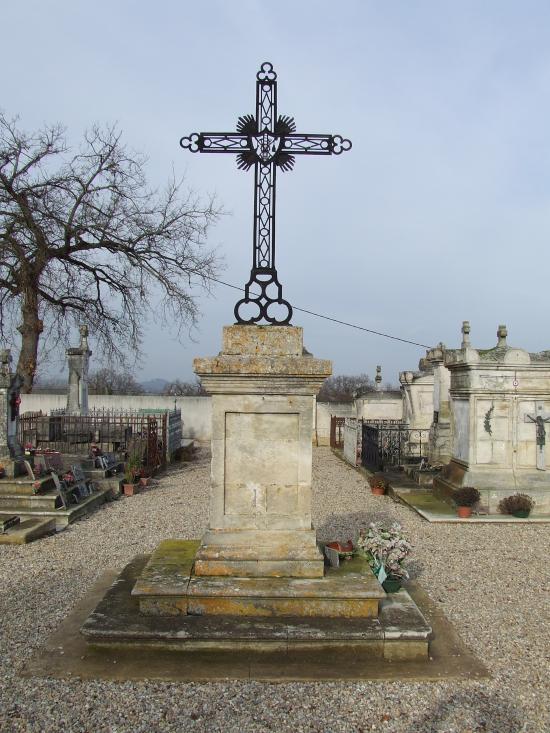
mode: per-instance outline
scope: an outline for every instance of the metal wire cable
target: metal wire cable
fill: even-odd
[[[393,340],[421,347],[429,350],[431,346],[385,333],[347,322],[302,308],[292,305],[293,310],[301,312],[326,320],[342,325]],[[245,292],[244,288],[218,279],[213,277],[201,274],[201,277],[210,280],[241,292]],[[260,295],[255,293],[250,293],[253,295]]]

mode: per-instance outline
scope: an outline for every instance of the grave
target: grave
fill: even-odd
[[[253,264],[244,297],[235,305],[236,324],[223,329],[222,351],[216,356],[196,359],[193,366],[212,402],[212,457],[209,526],[200,541],[172,540],[162,541],[141,570],[138,562],[129,565],[81,628],[92,645],[152,646],[186,650],[279,651],[284,676],[284,656],[293,650],[347,650],[352,656],[359,650],[388,659],[427,659],[430,628],[405,589],[389,598],[363,561],[326,571],[311,516],[312,433],[315,398],[323,380],[331,374],[331,362],[316,358],[304,349],[302,329],[291,325],[292,307],[283,297],[275,266],[274,215],[276,169],[291,170],[295,155],[341,153],[352,145],[339,136],[296,134],[293,118],[277,115],[276,75],[270,63],[264,63],[256,77],[256,116],[239,117],[236,133],[198,133],[182,139],[181,144],[193,152],[236,153],[240,169],[255,168],[255,202]]]
[[[550,449],[548,445],[546,425],[550,422],[550,352],[533,353],[507,345],[507,327],[500,325],[497,332],[497,345],[489,349],[476,349],[471,346],[469,335],[469,324],[464,322],[462,348],[445,352],[445,367],[450,371],[450,391],[453,441],[451,458],[434,482],[434,491],[441,496],[451,496],[457,488],[467,485],[476,487],[482,494],[481,508],[490,513],[497,513],[499,500],[516,492],[527,493],[536,500],[533,515],[550,513]]]

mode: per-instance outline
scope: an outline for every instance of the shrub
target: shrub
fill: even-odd
[[[388,574],[394,578],[405,578],[409,577],[407,570],[403,566],[412,551],[412,546],[403,534],[401,525],[395,522],[388,526],[382,522],[370,523],[368,530],[360,532],[357,542],[358,553],[366,557],[375,573],[383,566]]]
[[[466,486],[458,489],[454,492],[453,500],[457,506],[469,507],[475,505],[480,499],[480,493],[475,487]]]
[[[517,512],[530,512],[533,508],[536,502],[529,495],[518,493],[504,498],[499,503],[498,507],[500,512],[504,514],[513,514]]]

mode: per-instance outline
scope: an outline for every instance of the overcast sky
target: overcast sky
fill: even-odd
[[[254,112],[255,74],[262,61],[271,61],[278,73],[278,113],[294,116],[299,132],[339,133],[353,140],[353,150],[340,156],[298,157],[293,172],[277,176],[277,267],[286,298],[296,306],[429,345],[442,341],[451,347],[459,345],[461,320],[471,320],[473,344],[493,346],[498,323],[507,323],[510,343],[535,351],[550,348],[547,322],[550,225],[550,7],[546,1],[369,2],[309,0],[173,1],[1,1],[3,59],[0,104],[9,115],[20,114],[22,126],[31,131],[46,122],[63,122],[75,143],[92,122],[118,122],[129,145],[148,154],[150,183],[162,184],[175,169],[196,192],[215,193],[229,214],[211,230],[209,245],[217,247],[227,263],[222,279],[243,286],[251,267],[253,174],[238,171],[233,156],[192,155],[178,146],[179,137],[197,130],[234,130],[238,115]],[[415,368],[424,350],[296,313],[292,324],[303,326],[306,345],[316,356],[333,359],[334,373],[370,373],[381,363],[385,381],[396,381],[399,370]],[[190,379],[193,357],[218,353],[223,325],[232,323],[237,292],[215,285],[211,297],[200,297],[202,317],[193,341],[180,345],[154,323],[146,329],[144,365],[137,378]]]

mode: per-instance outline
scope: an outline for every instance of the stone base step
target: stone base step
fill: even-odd
[[[328,569],[322,578],[270,577],[224,577],[198,576],[193,572],[197,549],[205,546],[196,541],[166,540],[158,546],[135,585],[132,595],[139,600],[141,613],[153,615],[175,615],[179,614],[202,615],[329,617],[377,617],[379,600],[386,595],[364,560],[357,558],[338,569]]]
[[[0,494],[0,511],[9,510],[13,510],[13,513],[18,514],[29,511],[54,511],[57,504],[61,503],[57,491],[49,490],[40,494]]]
[[[55,518],[33,518],[29,519],[25,519],[18,524],[10,528],[3,533],[0,533],[0,544],[25,544],[46,535],[56,531],[56,522]]]
[[[112,493],[110,488],[102,488],[84,499],[80,503],[72,505],[67,509],[60,508],[56,509],[48,509],[32,506],[23,510],[15,509],[7,505],[0,504],[0,516],[7,516],[16,514],[20,516],[22,520],[27,519],[31,519],[46,518],[55,520],[55,526],[57,530],[62,529],[77,519],[87,514],[105,502],[108,496]]]
[[[54,482],[50,475],[33,480],[28,478],[12,478],[0,479],[0,497],[17,495],[24,496],[33,496],[44,492],[54,488]]]
[[[285,653],[294,650],[317,650],[330,659],[331,651],[348,651],[352,655],[362,652],[377,658],[393,660],[412,660],[427,659],[431,628],[406,590],[386,596],[381,600],[379,618],[265,617],[179,615],[175,616],[147,616],[139,612],[139,599],[130,593],[142,571],[145,558],[137,557],[125,568],[80,629],[89,644],[102,647],[154,648],[193,651],[278,651]]]

